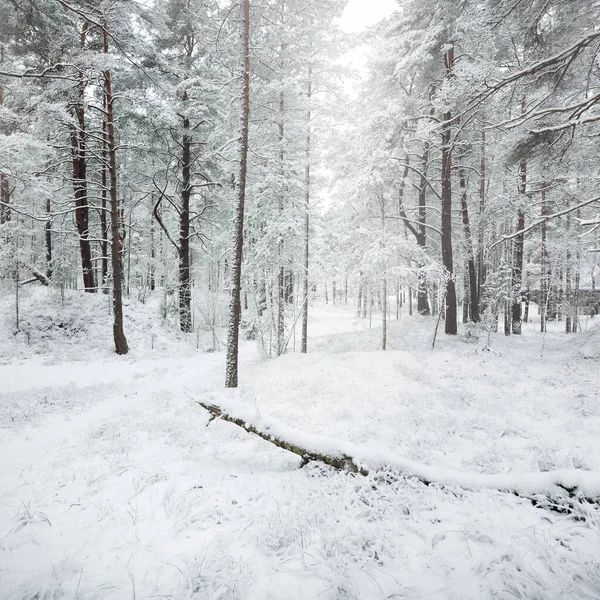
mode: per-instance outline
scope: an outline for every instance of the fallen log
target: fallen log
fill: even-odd
[[[400,457],[383,448],[375,446],[362,446],[334,438],[302,432],[289,427],[270,416],[263,415],[238,403],[231,406],[221,406],[214,403],[195,400],[211,415],[208,425],[216,418],[234,424],[276,446],[295,454],[301,458],[301,466],[313,461],[321,462],[338,470],[367,475],[372,472],[395,471],[399,476],[416,479],[426,486],[435,485],[448,489],[459,488],[469,491],[488,489],[509,493],[532,502],[536,506],[564,512],[571,512],[577,502],[586,502],[598,506],[600,502],[600,473],[578,469],[530,473],[513,473],[489,475],[457,471],[425,465]],[[223,398],[220,404],[227,403]]]
[[[20,285],[24,285],[38,281],[45,286],[50,286],[50,280],[45,274],[40,271],[35,267],[26,263],[26,262],[20,260],[19,263],[28,270],[32,272],[33,278],[23,281]]]
[[[198,401],[199,405],[210,413],[212,417],[209,422],[217,418],[234,424],[242,428],[248,432],[256,435],[276,446],[300,456],[302,460],[301,467],[313,461],[318,461],[333,467],[335,469],[368,475],[368,471],[355,463],[351,456],[346,455],[342,453],[338,456],[334,456],[313,451],[291,442],[285,440],[267,431],[262,431],[255,426],[242,419],[234,417],[223,411],[215,405],[206,404],[202,402]]]

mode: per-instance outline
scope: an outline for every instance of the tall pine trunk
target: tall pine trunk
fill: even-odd
[[[485,128],[482,127],[481,136],[480,176],[479,197],[478,258],[477,264],[478,272],[477,292],[480,314],[484,312],[485,308],[483,291],[485,287],[487,272],[484,251],[484,215],[485,209],[486,187],[487,159],[486,161],[486,137]]]
[[[546,327],[548,300],[548,290],[550,281],[549,274],[549,268],[547,248],[547,221],[543,221],[541,225],[541,268],[540,291],[540,327],[542,333],[546,332]],[[541,216],[544,217],[547,215],[546,190],[546,185],[544,181],[541,191]]]
[[[113,98],[111,78],[111,73],[108,68],[104,72],[106,107],[107,136],[108,150],[110,207],[111,221],[111,256],[113,287],[113,334],[116,352],[121,355],[128,353],[128,346],[123,327],[122,284],[123,275],[121,253],[120,216],[117,191],[117,174],[116,151],[114,116]],[[105,19],[103,26],[103,41],[104,53],[108,55],[108,24]]]
[[[240,167],[237,185],[237,193],[234,218],[233,260],[231,272],[231,291],[229,307],[229,313],[228,334],[226,356],[226,387],[234,388],[238,386],[238,359],[239,327],[241,316],[241,305],[240,301],[243,246],[244,211],[247,167],[250,95],[250,87],[249,12],[250,0],[242,0],[242,26],[243,82],[240,139]]]
[[[477,284],[477,273],[475,261],[475,254],[470,225],[465,169],[462,166],[459,170],[459,179],[461,191],[461,211],[466,244],[469,287],[468,288],[468,295],[470,302],[470,310],[468,311],[473,322],[479,322],[480,318]]]
[[[102,154],[101,177],[101,207],[100,214],[101,236],[100,248],[101,250],[101,284],[104,293],[108,293],[108,289],[107,285],[108,279],[108,254],[109,232],[107,215],[108,205],[108,174],[109,170],[108,157],[108,139],[106,118],[104,115],[102,125]],[[103,101],[105,116],[107,111],[106,102],[106,95]]]
[[[10,188],[8,175],[5,173],[0,171],[0,226],[11,220],[11,216],[9,206],[10,202]],[[0,85],[0,106],[4,106],[4,90]],[[4,49],[2,45],[0,45],[0,64],[4,63]]]
[[[95,292],[96,288],[92,260],[91,244],[89,238],[89,216],[86,154],[85,111],[84,105],[86,84],[82,73],[78,85],[78,98],[72,109],[77,124],[71,127],[72,172],[75,201],[75,218],[78,232],[84,288],[86,292]],[[86,20],[83,26],[80,38],[80,45],[83,50],[85,46],[89,24]]]
[[[52,262],[52,226],[51,205],[51,201],[49,197],[46,201],[46,208],[47,220],[45,224],[45,238],[46,260],[46,276],[49,281],[52,277],[53,273]]]
[[[521,335],[522,325],[522,305],[523,271],[524,239],[524,233],[520,233],[515,239],[514,260],[512,286],[513,290],[512,319],[512,334]],[[518,215],[517,231],[522,231],[525,226],[525,217],[523,205],[525,205],[527,180],[527,162],[524,157],[520,162],[519,174],[520,178],[519,187],[519,192],[521,205]],[[525,112],[525,97],[521,102],[522,112]]]
[[[443,113],[442,136],[442,163],[441,186],[442,206],[441,229],[442,260],[448,277],[446,285],[445,306],[445,334],[457,334],[457,305],[453,266],[452,229],[452,156],[451,139],[452,115],[449,110]],[[454,47],[450,47],[445,54],[445,64],[448,77],[452,76],[454,61]]]
[[[187,333],[192,332],[191,299],[190,245],[190,209],[191,187],[191,142],[189,117],[186,115],[182,117],[183,123],[182,150],[182,175],[181,208],[179,218],[179,306],[180,328],[182,332]],[[183,97],[184,104],[188,99],[188,93],[184,90]]]
[[[278,356],[284,353],[285,337],[285,268],[283,262],[283,253],[284,247],[283,232],[280,232],[279,251],[279,257],[280,263],[278,272],[277,287],[278,292],[277,299],[277,344],[276,355]],[[279,192],[279,211],[282,215],[284,209],[283,194],[284,168],[284,144],[285,124],[284,120],[285,106],[284,92],[281,91],[279,97],[279,133],[278,137],[279,145],[279,159],[280,175],[281,179],[280,184],[281,188]]]
[[[419,225],[417,242],[420,247],[425,251],[427,243],[426,226],[426,196],[427,184],[426,173],[428,165],[430,152],[429,143],[426,142],[422,159],[422,172],[419,190],[418,202],[419,204]],[[425,274],[419,269],[418,278],[418,290],[417,307],[419,314],[426,315],[430,314],[427,289],[427,284]]]
[[[310,104],[312,96],[312,69],[309,65],[308,71],[307,98],[309,105],[306,118],[307,123],[306,142],[305,188],[304,227],[304,262],[303,285],[302,327],[301,340],[301,353],[307,353],[307,340],[309,293],[309,250],[310,228],[310,170],[311,148],[311,109]]]

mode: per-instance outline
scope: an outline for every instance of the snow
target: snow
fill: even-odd
[[[476,344],[440,335],[434,351],[430,351],[434,320],[415,316],[389,322],[387,353],[377,350],[381,331],[375,317],[371,328],[345,307],[311,307],[309,355],[292,354],[261,362],[252,343],[243,344],[240,391],[224,390],[224,354],[196,351],[196,336],[184,337],[160,319],[158,302],[127,304],[126,330],[133,352],[122,359],[111,354],[108,297],[70,293],[65,299],[66,315],[79,312],[82,331],[68,334],[60,326],[38,335],[40,324],[61,314],[61,297],[40,289],[23,299],[22,314],[31,336],[14,335],[9,298],[2,301],[0,388],[0,596],[1,600],[162,598],[185,599],[322,599],[430,598],[434,600],[600,598],[600,520],[595,506],[577,503],[574,515],[546,511],[495,487],[548,492],[557,478],[575,478],[593,492],[599,488],[600,454],[597,358],[585,358],[585,348],[599,348],[598,328],[576,336],[564,336],[556,325],[543,337],[528,323],[521,338],[492,335],[491,351],[485,350],[486,335]],[[355,451],[369,467],[380,461],[445,483],[426,486],[393,470],[373,471],[367,477],[338,472],[315,463],[299,469],[299,458],[220,420],[212,421],[195,399],[226,406],[300,441]],[[152,349],[148,332],[156,332]]]

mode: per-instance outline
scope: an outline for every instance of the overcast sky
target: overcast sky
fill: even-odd
[[[340,22],[342,29],[348,32],[354,32],[362,30],[366,27],[374,24],[389,14],[396,8],[397,4],[396,0],[349,0],[341,18]]]

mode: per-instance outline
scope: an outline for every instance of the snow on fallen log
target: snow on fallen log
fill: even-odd
[[[549,507],[560,508],[574,499],[600,504],[600,473],[577,469],[530,473],[481,474],[464,472],[422,464],[396,455],[388,449],[374,445],[359,445],[331,437],[303,432],[288,426],[273,417],[259,413],[255,408],[220,397],[218,403],[197,400],[198,404],[211,414],[211,421],[218,418],[236,425],[277,446],[300,456],[303,464],[313,461],[319,461],[338,469],[366,475],[370,472],[388,469],[396,470],[404,476],[414,477],[426,485],[452,486],[472,491],[490,489],[514,494],[532,501],[536,504],[549,503]]]

